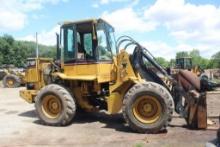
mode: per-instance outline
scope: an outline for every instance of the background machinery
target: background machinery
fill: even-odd
[[[214,89],[220,86],[220,83],[217,83],[211,80],[210,79],[203,69],[199,68],[201,67],[197,65],[193,66],[192,63],[192,58],[190,57],[182,57],[180,58],[176,58],[176,65],[174,69],[171,71],[175,73],[179,72],[179,70],[186,70],[190,71],[201,79],[202,79],[203,83],[203,85],[206,85],[206,89],[209,91],[211,91],[216,90]]]
[[[20,68],[16,68],[12,65],[4,65],[0,71],[0,78],[2,79],[3,87],[8,88],[15,88],[25,84],[25,80],[24,79],[25,75],[24,74],[24,70]]]
[[[193,66],[192,62],[192,58],[190,57],[183,57],[179,58],[176,58],[176,67],[174,68],[179,69],[181,69],[188,70],[192,72],[198,76],[199,77],[206,76],[207,79],[208,77],[209,76],[205,75],[204,70],[200,68],[201,67],[197,65]]]
[[[114,36],[114,28],[104,20],[100,19],[87,20],[74,22],[64,22],[61,26],[60,31],[60,35],[57,35],[57,60],[41,58],[33,59],[26,70],[25,76],[27,88],[20,91],[20,96],[30,103],[35,103],[36,112],[42,123],[54,126],[67,125],[71,123],[76,113],[81,109],[88,112],[92,112],[100,110],[106,110],[108,114],[113,114],[122,111],[124,117],[130,128],[137,132],[144,133],[156,133],[166,128],[170,121],[174,110],[179,114],[186,119],[188,125],[193,128],[205,129],[207,125],[206,98],[206,88],[201,79],[189,71],[181,70],[174,75],[170,76],[156,61],[149,51],[134,40],[127,36],[120,37],[116,42]],[[134,47],[133,54],[129,55],[126,51],[127,47]]]
[[[190,57],[183,57],[179,58],[176,58],[176,62],[175,65],[177,69],[182,69],[191,70],[192,68],[192,58]]]

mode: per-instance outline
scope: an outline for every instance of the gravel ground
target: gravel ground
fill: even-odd
[[[82,114],[75,118],[72,124],[66,127],[53,127],[41,125],[35,114],[34,105],[26,103],[23,99],[19,98],[19,90],[23,88],[10,89],[4,88],[0,88],[0,146],[51,146],[91,146],[100,147],[98,146],[112,147],[116,146],[137,147],[147,146],[154,147],[203,147],[207,141],[210,141],[216,138],[216,131],[218,127],[217,119],[220,112],[220,94],[217,93],[213,94],[208,94],[208,114],[210,119],[216,123],[205,130],[190,130],[185,127],[185,121],[177,115],[174,116],[170,126],[168,127],[168,131],[157,134],[143,134],[133,133],[125,124],[121,114],[113,115],[109,116],[102,112],[89,114]]]

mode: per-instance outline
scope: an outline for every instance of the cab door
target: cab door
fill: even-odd
[[[92,27],[91,23],[81,25],[80,24],[73,26],[69,26],[71,27],[65,26],[63,29],[63,59],[64,67],[63,65],[64,72],[66,79],[79,80],[84,80],[89,81],[96,80],[97,78],[97,67],[98,65],[96,60],[96,56],[93,51],[93,47],[92,32]]]
[[[99,66],[98,67],[98,82],[102,83],[103,82],[107,82],[115,80],[116,74],[115,66],[113,58],[116,56],[116,51],[115,41],[113,36],[111,36],[114,31],[113,28],[109,27],[106,23],[98,23],[96,27],[97,29],[97,49]]]

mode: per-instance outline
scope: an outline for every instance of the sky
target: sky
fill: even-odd
[[[154,56],[158,57],[159,56],[168,59],[174,58],[177,51],[189,51],[193,49],[198,49],[203,57],[209,58],[216,52],[220,51],[220,0],[0,0],[0,35],[9,34],[18,40],[22,40],[35,41],[35,33],[38,32],[38,42],[47,45],[56,45],[56,38],[55,33],[59,31],[59,22],[68,21],[72,21],[90,18],[103,18],[115,27],[116,38],[122,35],[128,35],[132,37],[137,41],[150,50]]]

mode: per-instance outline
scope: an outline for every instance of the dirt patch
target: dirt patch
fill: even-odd
[[[186,127],[186,121],[175,114],[171,123],[166,132],[162,132],[158,134],[144,134],[134,133],[125,123],[121,114],[112,115],[108,115],[103,112],[97,113],[83,113],[77,116],[73,121],[71,125],[64,127],[54,127],[42,125],[36,115],[33,105],[27,103],[19,97],[19,91],[21,88],[6,89],[0,88],[0,117],[1,115],[0,124],[0,142],[1,146],[85,146],[85,147],[89,146],[104,147],[123,146],[140,147],[145,146],[156,147],[169,147],[173,146],[184,147],[203,147],[205,143],[216,138],[216,131],[218,127],[218,118],[220,111],[220,103],[219,94],[208,94],[207,100],[208,106],[208,117],[216,123],[206,130],[191,130]]]

